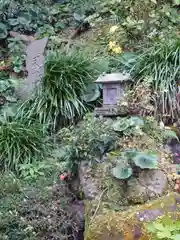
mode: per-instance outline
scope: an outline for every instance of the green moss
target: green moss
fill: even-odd
[[[111,172],[113,161],[114,160],[108,159],[103,163],[99,164],[98,164],[92,168],[91,172],[91,176],[97,180],[98,187],[99,193],[99,197],[102,193],[101,200],[108,209],[119,209],[119,208],[127,203],[125,197],[124,199],[124,195],[123,182],[116,179],[111,176]]]
[[[144,230],[144,222],[136,220],[136,214],[140,211],[154,209],[163,209],[165,216],[168,212],[168,206],[175,204],[175,195],[176,194],[172,193],[168,195],[143,205],[131,207],[127,210],[123,212],[124,211],[115,211],[111,210],[103,209],[97,213],[97,216],[93,215],[93,217],[89,217],[89,213],[88,209],[92,209],[94,206],[94,202],[92,203],[88,202],[87,206],[86,211],[88,221],[88,225],[86,225],[85,240],[103,240],[106,232],[106,236],[110,236],[107,240],[120,240],[119,236],[123,234],[125,240],[132,239],[133,234],[133,230],[136,225],[140,226],[143,232],[141,240],[146,239],[146,240],[150,239],[148,235]],[[100,204],[103,205],[103,203]]]

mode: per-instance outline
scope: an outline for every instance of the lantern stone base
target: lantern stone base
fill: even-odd
[[[117,106],[111,106],[107,107],[95,108],[95,116],[103,116],[105,117],[110,116],[108,117],[113,116],[117,116],[119,115]]]

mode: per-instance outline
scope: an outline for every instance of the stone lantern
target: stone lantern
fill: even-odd
[[[118,109],[117,104],[119,100],[123,100],[125,91],[131,80],[130,74],[114,73],[109,74],[101,75],[95,82],[95,83],[102,84],[103,90],[103,106],[100,108],[96,108],[95,111],[95,115],[98,116],[118,116]]]

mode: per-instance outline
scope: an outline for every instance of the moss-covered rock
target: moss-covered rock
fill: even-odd
[[[145,223],[148,221],[155,221],[159,217],[167,215],[174,216],[178,217],[179,205],[176,199],[179,196],[173,193],[172,193],[156,200],[151,201],[143,205],[131,207],[125,211],[117,211],[103,207],[99,207],[104,205],[100,198],[96,203],[92,201],[86,203],[86,221],[85,240],[118,240],[122,239],[129,240],[137,239],[142,240],[146,240],[151,239],[145,229]]]
[[[142,170],[138,177],[139,178],[130,178],[132,179],[128,180],[127,197],[130,202],[135,203],[143,203],[149,200],[158,198],[158,197],[163,195],[167,189],[168,187],[168,179],[166,175],[162,170],[158,169],[153,169],[155,170]]]
[[[118,207],[128,203],[124,197],[124,181],[119,180],[114,178],[111,174],[111,172],[113,161],[106,159],[105,161],[99,164],[95,164],[92,166],[87,165],[89,164],[83,163],[79,166],[80,179],[80,183],[86,199],[92,199],[96,201],[97,199],[101,198],[103,201],[107,206],[111,206],[111,208]]]

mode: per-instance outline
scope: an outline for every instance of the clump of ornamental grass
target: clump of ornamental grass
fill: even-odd
[[[73,121],[75,117],[79,117],[88,111],[88,106],[85,95],[88,91],[89,87],[93,90],[94,89],[96,90],[91,92],[97,96],[91,100],[96,100],[99,96],[96,88],[92,88],[93,82],[100,73],[99,63],[98,65],[94,60],[90,60],[88,57],[78,53],[65,54],[60,52],[51,52],[47,57],[45,64],[45,71],[41,86],[33,99],[27,101],[20,109],[19,114],[23,115],[27,119],[37,118],[42,123],[50,124],[53,126],[53,130],[58,125],[64,125]]]
[[[40,161],[44,157],[47,152],[47,146],[45,142],[45,132],[42,126],[38,123],[33,123],[32,125],[28,125],[25,123],[18,121],[12,121],[8,120],[0,123],[0,162],[1,170],[9,170],[14,172],[19,173],[20,165],[23,164],[32,162],[33,160]]]
[[[170,117],[175,118],[178,116],[179,108],[179,103],[177,100],[178,87],[180,76],[180,38],[174,38],[176,39],[171,39],[167,41],[156,42],[153,46],[148,47],[138,56],[137,61],[131,70],[137,79],[142,82],[148,77],[152,79],[151,88],[152,86],[153,93],[156,97],[157,109],[158,109],[157,114],[165,117]]]

